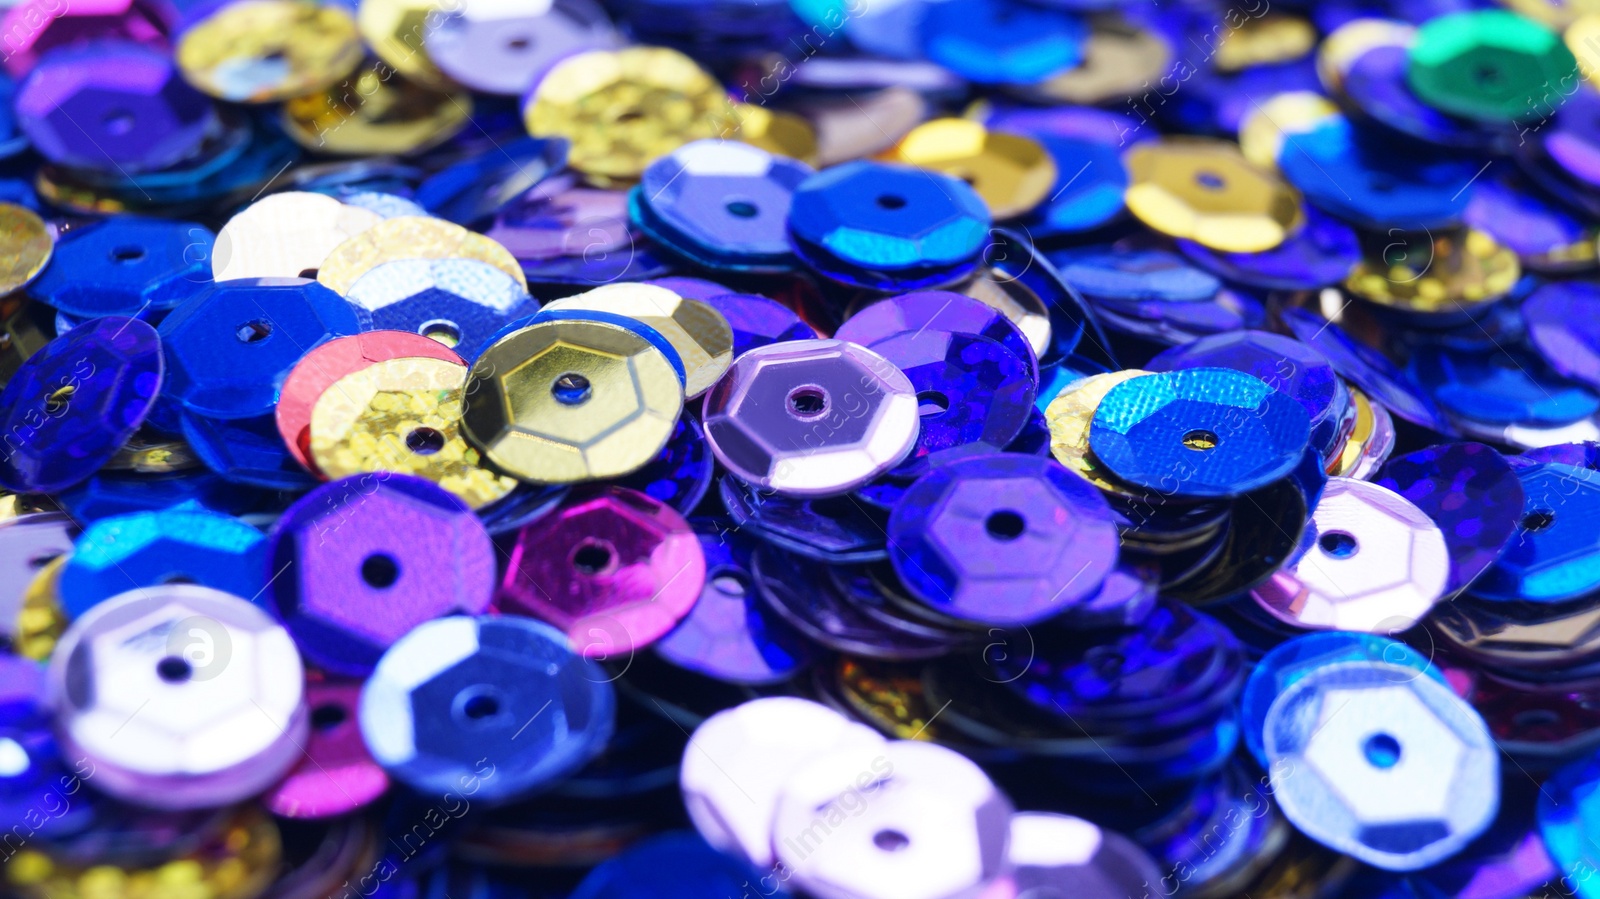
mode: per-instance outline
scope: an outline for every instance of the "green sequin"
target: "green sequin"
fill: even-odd
[[[1420,27],[1409,54],[1408,84],[1423,101],[1447,113],[1486,121],[1503,122],[1537,120],[1549,116],[1579,85],[1576,60],[1557,34],[1529,19],[1506,11],[1486,10],[1441,16]]]

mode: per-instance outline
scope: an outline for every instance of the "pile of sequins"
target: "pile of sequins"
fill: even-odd
[[[0,775],[0,895],[39,899],[451,899],[811,896],[815,899],[1517,899],[1600,894],[1600,5],[1592,0],[1330,0],[1314,3],[1201,0],[394,0],[21,0],[0,19]]]

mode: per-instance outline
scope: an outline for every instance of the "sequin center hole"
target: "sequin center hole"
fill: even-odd
[[[1537,532],[1545,530],[1554,523],[1554,513],[1547,510],[1536,510],[1527,514],[1521,519],[1520,526],[1524,531]]]
[[[571,559],[573,565],[581,573],[592,576],[607,573],[615,567],[615,551],[609,543],[591,538],[583,541],[574,549]]]
[[[1210,190],[1219,190],[1225,187],[1225,180],[1220,176],[1212,172],[1207,171],[1203,171],[1196,174],[1195,179],[1198,184],[1204,188]]]
[[[573,372],[567,372],[557,377],[553,383],[551,389],[552,396],[563,405],[580,405],[589,399],[592,395],[592,386],[590,381],[583,375]]]
[[[102,119],[102,123],[107,133],[116,136],[124,136],[133,130],[136,121],[134,115],[127,110],[115,109],[106,113]]]
[[[898,210],[904,208],[907,204],[906,199],[897,195],[886,194],[876,197],[876,204],[881,208],[887,210]]]
[[[121,263],[133,262],[142,259],[147,254],[142,247],[129,245],[114,248],[110,254],[113,261]]]
[[[1196,429],[1185,433],[1182,438],[1182,442],[1185,447],[1192,450],[1203,451],[1214,449],[1219,443],[1219,437],[1213,432],[1201,429]]]
[[[1401,746],[1395,738],[1386,733],[1379,733],[1368,738],[1363,746],[1363,752],[1369,763],[1378,768],[1385,769],[1393,767],[1399,761],[1401,753]]]
[[[361,565],[360,572],[363,581],[370,586],[376,588],[387,588],[391,586],[397,581],[399,573],[398,565],[393,557],[383,553],[374,553],[366,558]]]
[[[727,202],[726,207],[727,211],[733,216],[746,219],[755,217],[759,211],[758,207],[748,201],[738,200]]]
[[[240,325],[236,330],[236,336],[239,341],[249,344],[259,343],[267,339],[273,331],[270,322],[263,320],[253,320]]]
[[[473,686],[464,689],[457,694],[454,704],[455,717],[469,723],[483,723],[502,714],[502,704],[500,696],[491,686]]]
[[[418,427],[409,432],[406,437],[406,446],[413,453],[426,456],[439,452],[444,447],[446,440],[443,434],[436,429],[425,427]]]
[[[64,385],[47,396],[43,405],[43,411],[48,415],[54,416],[66,408],[67,404],[76,391],[75,385]]]
[[[887,852],[897,852],[907,847],[910,843],[910,839],[901,832],[894,830],[883,830],[877,832],[873,838],[874,845]]]
[[[733,569],[721,569],[712,571],[708,576],[707,581],[717,592],[730,597],[744,597],[748,595],[750,588],[748,577],[743,573]]]
[[[175,684],[186,682],[190,679],[193,673],[193,668],[187,660],[174,656],[169,656],[161,659],[157,664],[156,671],[159,677],[165,682]]]
[[[1000,510],[989,515],[985,522],[985,529],[988,534],[996,539],[1006,541],[1013,540],[1022,535],[1026,527],[1026,520],[1018,513],[1011,510]]]
[[[928,417],[938,415],[948,411],[950,403],[946,395],[938,391],[924,391],[917,394],[917,400],[919,404],[918,414],[923,417]]]
[[[1325,554],[1337,559],[1344,559],[1355,555],[1359,548],[1358,542],[1351,534],[1335,531],[1321,535],[1318,541],[1318,545]]]
[[[826,413],[828,406],[828,395],[819,387],[807,385],[793,389],[788,396],[788,405],[791,411],[796,417],[809,420],[819,417]]]
[[[341,724],[347,719],[347,713],[341,706],[328,704],[318,706],[312,710],[310,722],[313,728],[318,731],[328,731]]]
[[[460,344],[461,334],[459,327],[452,322],[441,320],[433,320],[422,324],[417,332],[447,347],[454,347]]]

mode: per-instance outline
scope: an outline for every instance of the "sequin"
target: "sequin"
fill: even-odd
[[[1099,460],[1119,478],[1160,494],[1200,498],[1233,495],[1265,485],[1287,473],[1298,462],[1309,437],[1309,420],[1300,404],[1252,376],[1230,370],[1201,368],[1139,377],[1113,387],[1097,407],[1090,429],[1090,446]]]
[[[1516,473],[1526,495],[1517,530],[1499,558],[1473,585],[1473,592],[1485,598],[1510,601],[1557,602],[1584,595],[1600,584],[1600,549],[1593,529],[1587,524],[1600,502],[1600,485],[1590,470],[1556,463],[1548,463],[1520,468]]]
[[[1322,842],[1386,870],[1417,870],[1456,853],[1491,823],[1498,804],[1499,756],[1481,718],[1445,686],[1410,669],[1381,662],[1356,661],[1324,666],[1293,684],[1274,702],[1266,720],[1265,750],[1273,766],[1271,776],[1274,795],[1288,819]]]
[[[9,380],[0,395],[5,451],[0,457],[0,484],[14,491],[54,492],[82,482],[107,462],[138,429],[150,411],[166,371],[166,361],[154,328],[136,319],[106,316],[72,330],[30,357]]]
[[[1523,515],[1524,492],[1509,462],[1488,446],[1471,443],[1443,444],[1391,459],[1374,478],[1374,483],[1393,491],[1413,502],[1440,527],[1450,554],[1450,576],[1446,592],[1455,593],[1470,584],[1496,560],[1512,538]]]
[[[1029,624],[1053,616],[1093,596],[1116,561],[1117,551],[1110,509],[1098,492],[1052,460],[1014,455],[993,455],[970,458],[939,466],[917,482],[895,506],[889,522],[891,558],[902,581],[924,602],[944,613],[972,621],[1000,625]]]

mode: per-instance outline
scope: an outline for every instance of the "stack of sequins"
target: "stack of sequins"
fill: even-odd
[[[248,0],[22,0],[0,19],[9,102],[0,105],[0,488],[0,892],[45,898],[809,896],[827,899],[1212,897],[1466,899],[1599,894],[1599,538],[1600,340],[1597,12],[1535,0],[1307,5],[981,0],[614,1]]]

